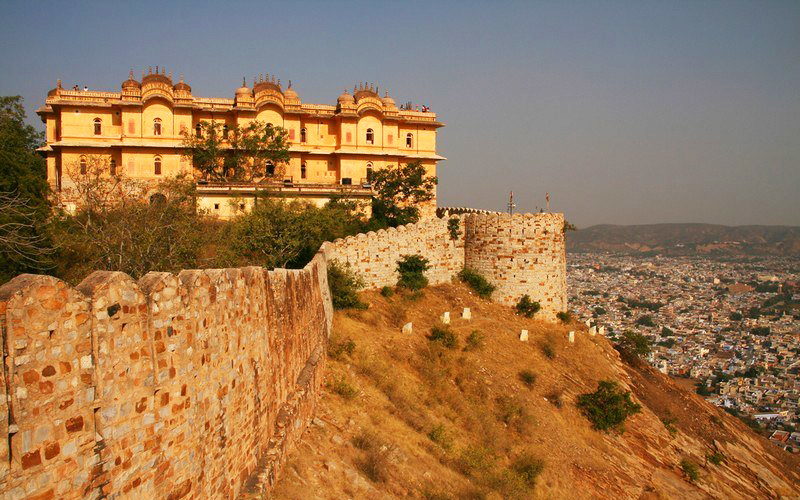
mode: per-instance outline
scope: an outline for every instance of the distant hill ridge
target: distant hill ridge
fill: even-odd
[[[581,229],[569,234],[567,238],[567,252],[607,252],[636,253],[651,252],[672,255],[710,254],[727,255],[769,255],[800,256],[800,226],[779,226],[757,225],[731,226],[697,223],[665,223],[641,225],[596,225]]]

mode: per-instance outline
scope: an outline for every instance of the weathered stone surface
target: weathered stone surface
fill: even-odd
[[[247,488],[268,488],[279,475],[285,458],[313,416],[326,359],[323,354],[332,319],[326,259],[319,253],[305,269],[267,271],[261,268],[184,271],[177,276],[167,273],[150,273],[137,282],[121,272],[95,272],[75,288],[48,276],[21,275],[0,288],[0,325],[6,334],[9,384],[0,369],[0,396],[0,432],[10,433],[11,440],[0,440],[0,492],[2,497],[78,499],[83,498],[234,499]]]

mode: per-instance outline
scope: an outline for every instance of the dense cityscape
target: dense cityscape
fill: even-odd
[[[568,276],[571,307],[580,319],[591,319],[612,339],[629,330],[645,335],[651,341],[652,350],[647,359],[653,366],[681,382],[694,384],[695,390],[711,403],[724,408],[769,435],[771,440],[788,451],[800,452],[800,420],[798,413],[800,358],[800,267],[796,258],[758,257],[733,259],[646,257],[604,254],[572,254],[568,260]]]

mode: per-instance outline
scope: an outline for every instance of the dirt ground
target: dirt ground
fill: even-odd
[[[797,460],[738,422],[651,368],[626,366],[605,338],[590,336],[583,325],[545,323],[515,315],[513,310],[481,299],[460,283],[428,288],[418,298],[404,293],[385,298],[375,291],[361,294],[369,309],[336,312],[330,348],[327,381],[316,416],[297,449],[291,455],[272,497],[277,499],[408,498],[443,499],[465,498],[602,499],[800,498],[800,470]],[[596,432],[574,403],[579,394],[595,391],[599,380],[612,380],[631,392],[643,410],[626,421],[624,434]],[[445,311],[450,311],[449,347],[428,338]],[[697,465],[699,478],[692,482],[680,465],[682,461]],[[725,458],[717,466],[706,459],[714,452]],[[412,334],[400,331],[407,321],[413,324]],[[471,308],[472,319],[461,318],[464,307]],[[529,330],[527,342],[519,341],[522,329]],[[576,331],[575,343],[568,342],[568,331]]]

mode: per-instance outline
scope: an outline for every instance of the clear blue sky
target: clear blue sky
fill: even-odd
[[[7,2],[0,4],[4,21],[0,36],[0,95],[22,94],[30,116],[59,77],[67,87],[79,82],[95,89],[117,90],[132,67],[139,78],[145,67],[161,65],[186,76],[196,96],[231,96],[243,77],[267,72],[293,82],[303,101],[334,104],[338,93],[358,80],[375,81],[397,100],[430,105],[447,125],[439,134],[439,151],[449,160],[440,164],[440,205],[462,205],[502,210],[512,189],[520,210],[531,211],[544,204],[544,192],[551,192],[552,207],[580,226],[602,223],[706,222],[728,224],[800,224],[800,0],[748,2],[712,1],[373,2]]]

